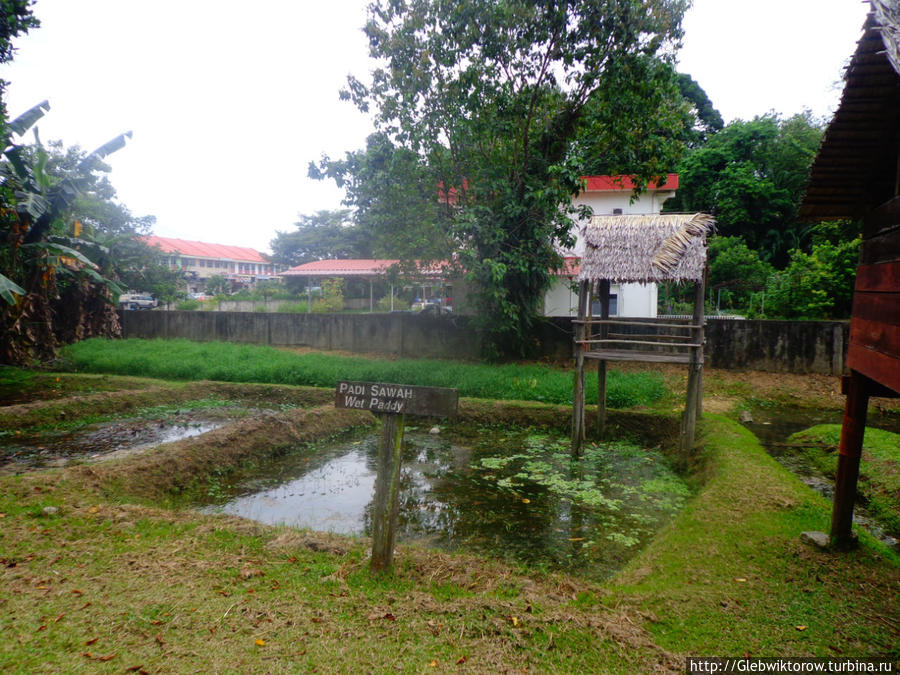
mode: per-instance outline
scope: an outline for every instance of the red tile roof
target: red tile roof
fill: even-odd
[[[553,276],[577,277],[580,271],[580,257],[574,256],[565,256],[561,267],[551,272]]]
[[[588,176],[584,177],[586,192],[601,191],[629,191],[633,190],[635,186],[633,180],[627,175],[600,175],[596,176]],[[664,183],[660,184],[661,181],[650,181],[647,186],[647,190],[677,190],[679,186],[679,179],[678,174],[670,173],[666,175]]]
[[[400,263],[400,260],[388,259],[330,259],[310,262],[291,268],[281,274],[285,276],[378,276],[386,274],[389,267]],[[423,273],[431,275],[439,275],[441,266],[437,265]]]
[[[145,242],[152,247],[157,248],[164,253],[176,253],[182,255],[202,258],[225,259],[243,262],[269,263],[257,250],[251,248],[225,245],[154,236],[144,237]]]

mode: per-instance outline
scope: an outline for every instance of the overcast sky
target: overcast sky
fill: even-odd
[[[155,215],[157,235],[256,248],[264,253],[277,230],[290,231],[299,214],[340,207],[342,193],[330,183],[307,179],[307,164],[324,153],[336,156],[361,147],[371,128],[367,118],[337,96],[349,73],[364,77],[369,68],[363,34],[366,0],[297,1],[261,0],[251,3],[225,0],[38,0],[34,10],[43,25],[14,43],[18,49],[14,62],[0,69],[0,76],[9,81],[6,104],[12,118],[46,98],[53,108],[39,125],[42,140],[57,139],[90,151],[124,130],[134,131],[133,141],[109,159],[119,199],[137,215]],[[695,0],[685,19],[686,32],[679,69],[697,79],[726,120],[749,119],[772,110],[787,116],[809,107],[817,116],[830,116],[839,102],[841,70],[854,51],[869,4],[855,0]]]

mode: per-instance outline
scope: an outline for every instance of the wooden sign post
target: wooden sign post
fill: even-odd
[[[373,545],[371,563],[372,570],[378,572],[390,572],[395,544],[399,507],[399,491],[403,432],[406,415],[437,417],[455,417],[458,406],[458,393],[456,389],[366,382],[338,381],[334,402],[337,408],[367,410],[377,415],[381,419],[382,429],[378,455],[372,526]]]

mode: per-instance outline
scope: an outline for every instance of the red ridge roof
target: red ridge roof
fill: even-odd
[[[248,262],[269,263],[261,254],[253,248],[217,244],[154,236],[149,236],[142,239],[150,246],[158,249],[165,253],[177,253],[182,255],[206,258],[225,259]]]
[[[283,276],[375,276],[384,275],[391,266],[399,264],[400,260],[390,259],[329,259],[309,262],[289,269],[282,273]],[[437,264],[425,270],[420,270],[420,274],[431,275],[440,275],[442,264]]]
[[[635,185],[631,177],[626,175],[599,175],[597,176],[588,176],[584,177],[586,192],[599,191],[632,191]],[[678,173],[670,173],[665,175],[665,181],[650,181],[647,186],[647,190],[677,190],[679,181]]]

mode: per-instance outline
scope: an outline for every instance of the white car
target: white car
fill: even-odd
[[[120,307],[125,310],[146,309],[151,309],[157,307],[158,303],[151,295],[138,293],[125,293],[120,296],[119,301]]]

